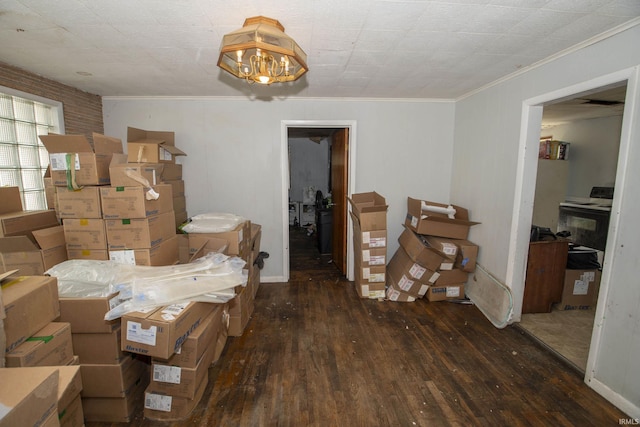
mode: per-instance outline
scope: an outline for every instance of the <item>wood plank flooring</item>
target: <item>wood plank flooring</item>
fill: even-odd
[[[412,303],[383,302],[358,298],[354,286],[339,274],[328,256],[320,256],[314,244],[314,236],[308,237],[303,229],[291,229],[291,280],[287,283],[261,285],[255,301],[255,311],[243,336],[229,339],[221,358],[210,370],[210,382],[202,400],[189,419],[171,423],[144,420],[141,411],[130,425],[137,426],[468,426],[595,426],[618,425],[618,420],[627,416],[585,385],[580,374],[514,327],[497,330],[475,306],[422,300]],[[116,426],[120,424],[86,423],[87,427]]]

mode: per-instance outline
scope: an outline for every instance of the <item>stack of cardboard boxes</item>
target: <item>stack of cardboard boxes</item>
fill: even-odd
[[[2,296],[0,306],[4,320],[0,320],[4,331],[1,348],[3,357],[0,366],[6,363],[6,369],[0,369],[0,376],[3,380],[1,392],[13,393],[16,389],[26,391],[25,399],[29,400],[31,391],[23,388],[25,378],[36,377],[48,377],[57,371],[59,379],[54,389],[56,400],[54,405],[57,425],[65,427],[80,427],[85,423],[80,394],[82,388],[81,371],[72,344],[70,324],[59,320],[60,310],[57,289],[57,281],[54,277],[38,276],[6,277],[2,282]]]
[[[464,298],[464,287],[469,273],[474,271],[479,247],[466,239],[471,226],[478,223],[469,221],[468,211],[461,207],[408,198],[408,207],[404,230],[399,239],[400,246],[389,263],[389,287],[386,294],[389,300],[410,302],[425,296],[430,301],[438,301]]]
[[[355,285],[357,293],[361,298],[380,299],[385,298],[386,280],[387,224],[387,212],[388,206],[384,197],[375,192],[354,194],[348,199],[351,206],[351,215],[353,226]]]

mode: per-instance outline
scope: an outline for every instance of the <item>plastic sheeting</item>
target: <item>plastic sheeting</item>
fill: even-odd
[[[46,273],[57,278],[60,297],[87,297],[106,296],[118,291],[121,303],[109,311],[104,320],[113,320],[127,313],[186,301],[199,301],[223,303],[235,297],[234,287],[247,285],[247,275],[243,269],[246,263],[241,258],[228,256],[218,253],[210,253],[190,263],[167,266],[137,266],[121,264],[111,261],[69,260],[59,264],[48,270]]]
[[[229,213],[206,213],[191,217],[189,222],[181,226],[181,230],[186,233],[218,233],[232,231],[239,225],[246,221],[245,218]]]

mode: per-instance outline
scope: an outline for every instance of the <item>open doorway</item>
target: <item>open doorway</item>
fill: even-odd
[[[283,249],[284,270],[286,281],[290,277],[292,241],[291,235],[295,230],[297,239],[302,228],[318,249],[318,255],[325,257],[338,268],[346,278],[353,281],[353,251],[349,244],[351,237],[351,229],[346,209],[348,196],[353,192],[355,169],[355,121],[284,121],[282,130],[283,140],[283,176],[283,199],[286,203],[283,213],[286,223]]]
[[[551,231],[555,236],[549,240],[568,240],[568,254],[562,282],[557,285],[553,300],[550,295],[540,309],[530,304],[534,291],[525,289],[533,283],[526,279],[522,314],[520,325],[526,332],[563,357],[579,371],[586,373],[600,285],[604,263],[609,223],[617,173],[624,107],[627,85],[624,81],[578,93],[557,102],[551,101],[543,107],[540,136],[541,148],[538,157],[532,224]]]

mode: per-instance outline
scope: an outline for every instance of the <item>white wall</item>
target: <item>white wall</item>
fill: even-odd
[[[545,135],[552,135],[554,139],[570,142],[569,159],[569,173],[567,185],[567,196],[580,197],[588,197],[592,186],[614,186],[621,133],[622,115],[603,118],[579,120],[568,123],[547,128],[541,133]]]
[[[244,98],[129,98],[104,97],[103,102],[105,134],[126,140],[126,127],[131,126],[149,130],[167,130],[176,132],[176,145],[188,154],[182,160],[186,187],[187,211],[189,215],[215,211],[236,213],[262,225],[261,249],[271,254],[262,273],[263,281],[281,281],[283,277],[283,217],[288,218],[286,202],[282,200],[281,181],[281,120],[355,120],[357,125],[357,140],[355,192],[376,191],[386,197],[389,205],[388,218],[389,255],[396,251],[406,212],[406,196],[448,202],[452,156],[454,112],[454,102],[434,101],[323,100],[318,99],[261,101]]]
[[[588,383],[634,417],[640,416],[640,288],[637,283],[637,245],[640,240],[640,230],[637,219],[640,215],[640,194],[636,186],[640,179],[639,114],[640,91],[636,85],[640,60],[640,27],[636,26],[618,34],[487,88],[456,103],[455,140],[451,195],[453,201],[471,209],[472,218],[483,223],[471,228],[470,239],[481,246],[479,263],[510,288],[514,299],[515,320],[519,320],[524,286],[524,266],[526,254],[528,229],[526,222],[527,209],[530,216],[533,192],[532,175],[525,176],[522,183],[518,174],[523,165],[533,164],[535,168],[541,111],[525,108],[525,102],[575,85],[578,89],[584,82],[610,79],[607,75],[631,77],[624,117],[630,124],[621,140],[635,142],[621,148],[616,181],[616,197],[612,214],[614,236],[610,237],[603,279],[587,373]],[[537,119],[539,128],[532,131],[526,127],[527,121]],[[512,218],[519,220],[512,233]],[[521,188],[531,190],[522,195]],[[523,141],[530,141],[525,149]]]

